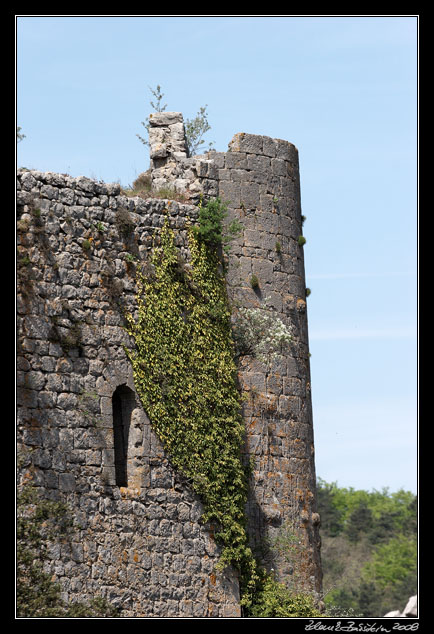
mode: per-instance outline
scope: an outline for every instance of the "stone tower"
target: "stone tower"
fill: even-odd
[[[83,601],[97,594],[122,607],[124,617],[240,617],[238,580],[231,570],[216,574],[215,566],[219,552],[212,535],[200,524],[201,502],[170,464],[136,395],[132,371],[122,346],[129,343],[122,322],[122,309],[135,310],[135,262],[147,260],[156,234],[164,221],[167,201],[157,198],[128,198],[118,186],[59,174],[19,170],[17,200],[18,220],[18,331],[17,394],[20,483],[30,482],[51,499],[65,501],[76,519],[75,531],[68,541],[53,548],[45,568],[61,585],[65,599]],[[197,221],[199,200],[217,196],[228,204],[228,221],[237,218],[244,229],[232,244],[227,264],[227,290],[233,305],[269,311],[291,329],[292,342],[285,354],[266,364],[247,355],[240,360],[239,384],[246,396],[243,413],[247,432],[245,452],[253,463],[247,512],[250,541],[265,565],[280,580],[320,593],[319,518],[316,507],[314,454],[305,285],[297,148],[286,141],[242,133],[235,135],[227,152],[212,152],[196,157],[188,157],[181,113],[156,113],[150,117],[151,178],[154,190],[169,187],[185,196],[186,203],[171,201],[169,218],[182,252],[187,248],[186,226]],[[281,544],[291,543],[291,559]]]

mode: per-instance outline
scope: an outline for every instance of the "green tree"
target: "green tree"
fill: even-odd
[[[164,95],[161,91],[160,85],[157,85],[155,90],[150,87],[148,88],[154,96],[156,101],[154,103],[151,99],[150,105],[154,112],[162,112],[166,110],[167,104],[162,105],[161,102]],[[144,122],[140,122],[145,128],[148,134],[149,132],[149,117],[147,117]],[[149,141],[138,134],[136,135],[139,139],[144,145],[149,146]]]
[[[372,527],[373,520],[372,517],[372,510],[370,509],[365,501],[361,501],[358,506],[354,509],[349,518],[346,530],[347,535],[350,541],[354,542],[358,540],[361,533],[365,532],[369,532]]]
[[[203,137],[211,128],[208,122],[207,105],[200,108],[196,116],[192,119],[186,119],[185,126],[185,134],[188,151],[188,156],[193,156],[198,153],[198,150],[201,145],[205,143]],[[212,148],[213,143],[211,142],[208,147],[208,150]]]
[[[318,481],[317,491],[318,511],[321,518],[321,530],[331,536],[337,536],[342,530],[342,510],[337,507],[334,502],[334,490],[333,485],[327,483],[321,480]]]
[[[284,618],[299,617],[312,618],[324,616],[317,608],[313,596],[306,593],[291,592],[283,583],[279,583],[269,577],[264,583],[262,589],[257,595],[249,614],[250,618]]]
[[[408,599],[417,590],[417,496],[403,489],[391,494],[387,489],[368,491],[337,487],[336,483],[329,484],[319,479],[317,485],[319,508],[321,519],[322,557],[324,577],[325,601],[327,608],[333,609],[333,615],[344,616],[345,611],[352,610],[365,617],[378,617],[405,604]]]
[[[378,546],[373,553],[372,559],[365,564],[362,574],[364,579],[373,579],[380,587],[385,588],[390,585],[403,581],[411,570],[415,570],[417,562],[417,544],[416,539],[410,539],[403,535],[396,535],[386,543]]]
[[[225,228],[223,224],[228,214],[227,209],[227,205],[219,198],[215,198],[208,201],[206,205],[199,204],[199,223],[193,230],[197,238],[207,244],[211,249],[218,250],[221,248],[227,253],[229,249],[230,243],[242,230],[242,225],[236,220],[232,220]]]
[[[381,593],[377,585],[373,581],[363,580],[360,584],[358,591],[358,608],[363,618],[364,617],[369,617],[375,615],[379,616],[383,614],[382,606]]]

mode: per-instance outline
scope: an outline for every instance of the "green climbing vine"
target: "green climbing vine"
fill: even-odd
[[[164,445],[173,466],[188,479],[191,487],[202,499],[204,511],[201,521],[212,526],[217,543],[221,544],[220,569],[232,564],[239,573],[241,600],[246,615],[260,613],[262,604],[266,604],[268,613],[276,601],[273,597],[282,594],[284,586],[273,581],[261,570],[248,544],[245,511],[248,481],[247,467],[243,463],[241,450],[244,443],[245,428],[241,412],[241,397],[237,384],[230,311],[215,242],[222,236],[214,226],[208,241],[209,232],[190,229],[189,234],[190,261],[188,265],[180,260],[174,234],[166,221],[161,231],[159,246],[154,249],[148,273],[137,271],[137,317],[126,314],[126,328],[135,345],[126,351],[133,368],[136,389],[153,428]],[[287,598],[286,616],[291,615]]]
[[[127,352],[133,367],[136,388],[152,426],[165,446],[172,463],[189,481],[194,491],[200,495],[205,506],[202,521],[213,525],[216,539],[222,546],[220,566],[235,565],[249,588],[255,579],[255,564],[246,533],[244,508],[247,498],[247,476],[241,453],[245,430],[241,413],[241,400],[237,387],[229,308],[223,279],[219,272],[217,254],[192,230],[189,235],[190,267],[180,266],[173,232],[166,222],[161,232],[161,246],[155,249],[152,257],[153,275],[146,277],[139,271],[137,276],[138,292],[138,320],[127,314],[127,331],[134,340],[135,348]]]

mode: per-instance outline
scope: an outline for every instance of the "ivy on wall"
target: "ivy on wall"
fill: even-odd
[[[135,343],[135,350],[126,350],[134,371],[136,389],[153,428],[163,443],[173,464],[188,480],[192,488],[201,498],[204,504],[203,522],[213,525],[217,542],[222,546],[220,566],[234,565],[245,578],[253,579],[255,565],[246,534],[244,509],[247,498],[247,476],[241,454],[245,431],[241,411],[240,393],[237,389],[230,316],[223,279],[219,273],[217,254],[191,230],[188,238],[192,264],[188,267],[180,265],[173,233],[166,222],[161,233],[161,246],[155,249],[152,257],[153,275],[146,277],[138,271],[138,322],[127,314],[127,330]]]
[[[192,489],[201,497],[204,507],[202,522],[212,526],[217,543],[221,545],[220,568],[231,565],[238,571],[242,605],[246,614],[260,615],[264,605],[268,615],[286,587],[271,580],[259,567],[248,544],[245,511],[248,481],[247,469],[242,460],[245,427],[241,412],[241,396],[238,389],[231,324],[231,314],[215,245],[205,234],[192,229],[189,233],[189,247],[191,258],[188,266],[179,259],[173,232],[166,222],[161,231],[160,246],[154,249],[151,261],[151,274],[137,273],[137,320],[130,314],[126,315],[126,329],[135,344],[134,348],[125,350],[132,365],[136,389],[153,428],[163,443],[173,466],[187,478]],[[281,606],[279,615],[296,616],[290,597],[286,594],[286,604]]]

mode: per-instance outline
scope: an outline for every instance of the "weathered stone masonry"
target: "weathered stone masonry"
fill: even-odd
[[[297,149],[288,142],[254,135],[236,134],[226,153],[212,152],[200,157],[187,157],[180,113],[156,113],[151,118],[151,175],[155,189],[166,185],[186,195],[192,205],[157,199],[127,198],[118,186],[65,175],[20,170],[18,174],[18,361],[17,394],[21,479],[40,486],[50,498],[66,500],[79,524],[71,541],[53,546],[48,570],[62,585],[65,598],[81,601],[98,594],[123,607],[124,617],[240,617],[237,577],[231,572],[215,573],[218,552],[211,533],[199,523],[201,503],[170,465],[138,399],[123,344],[131,345],[123,328],[122,310],[135,311],[135,267],[146,261],[167,213],[183,254],[187,253],[186,226],[197,219],[199,197],[218,196],[229,204],[229,219],[238,218],[244,230],[231,246],[227,277],[229,298],[243,306],[268,307],[293,329],[294,341],[289,353],[269,368],[248,357],[242,360],[239,375],[240,385],[248,397],[244,407],[247,433],[246,453],[255,458],[247,513],[252,544],[264,553],[264,563],[283,580],[290,580],[294,570],[279,554],[264,551],[265,538],[274,538],[290,523],[299,531],[301,545],[297,577],[309,589],[320,591],[319,517],[316,512],[314,459],[303,250],[297,242],[302,232]],[[251,288],[252,274],[258,276],[259,288]]]

